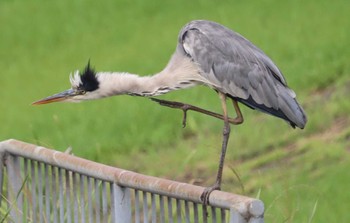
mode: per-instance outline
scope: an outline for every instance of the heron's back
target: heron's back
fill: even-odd
[[[285,78],[277,67],[273,62],[265,53],[239,34],[217,23],[203,20],[198,20],[191,22],[184,26],[179,35],[179,42],[177,52],[189,56],[199,67],[202,75],[206,80],[205,84],[209,85],[218,91],[222,92],[246,105],[250,107],[283,119],[287,121],[294,127],[304,128],[307,119],[304,111],[296,100],[294,92],[288,88]]]

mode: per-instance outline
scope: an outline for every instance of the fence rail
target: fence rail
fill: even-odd
[[[141,222],[175,222],[179,223],[184,222],[242,223],[246,222],[255,223],[263,222],[264,206],[260,200],[220,191],[213,191],[209,200],[210,205],[203,205],[199,197],[205,189],[202,187],[144,175],[94,162],[43,147],[14,140],[0,141],[0,223],[5,217],[7,222],[116,222],[120,223]]]

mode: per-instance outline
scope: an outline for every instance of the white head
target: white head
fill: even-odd
[[[99,91],[99,84],[98,77],[95,72],[90,66],[89,62],[83,72],[77,71],[70,75],[71,89],[67,90],[51,96],[45,98],[35,102],[33,104],[37,105],[40,104],[44,104],[61,101],[74,102],[79,102],[83,100],[89,100],[99,98],[101,98]]]

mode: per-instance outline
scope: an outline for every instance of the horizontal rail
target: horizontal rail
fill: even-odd
[[[121,186],[158,194],[194,202],[198,203],[202,203],[200,197],[205,188],[203,187],[173,181],[145,175],[105,165],[77,157],[61,152],[12,139],[0,142],[0,151],[1,161],[6,158],[6,154],[16,155],[73,171],[80,174],[87,175],[102,180],[116,183]],[[260,218],[264,212],[264,205],[260,200],[221,191],[213,191],[209,199],[210,205],[218,208],[235,209],[241,215],[248,218],[251,217]]]

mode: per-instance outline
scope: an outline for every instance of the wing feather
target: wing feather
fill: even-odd
[[[268,56],[262,51],[242,36],[227,28],[219,24],[213,22],[201,20],[197,20],[188,24],[180,31],[179,40],[179,49],[192,58],[199,66],[202,72],[201,75],[209,82],[206,84],[210,85],[219,91],[223,92],[251,107],[287,120],[293,125],[304,127],[306,121],[306,117],[300,106],[295,99],[295,93],[287,87],[287,83],[281,72]]]

